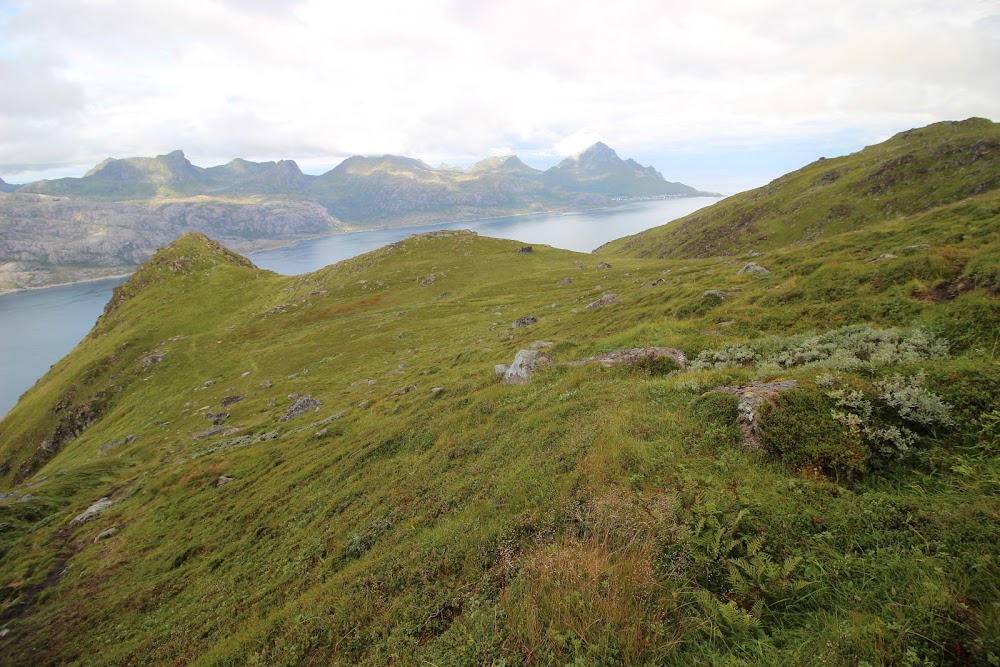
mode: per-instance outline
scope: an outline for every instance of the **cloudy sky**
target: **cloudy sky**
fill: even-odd
[[[982,116],[1000,119],[1000,0],[841,0],[824,4],[791,0],[420,0],[311,1],[211,0],[0,0],[0,176],[11,183],[81,173],[103,158],[161,154],[180,147],[194,163],[209,167],[238,156],[250,159],[295,158],[308,173],[321,173],[351,154],[406,154],[433,163],[468,164],[485,155],[517,153],[528,163],[544,168],[598,140],[661,170],[668,179],[728,192],[756,185],[816,158],[851,152],[901,130],[940,120]]]

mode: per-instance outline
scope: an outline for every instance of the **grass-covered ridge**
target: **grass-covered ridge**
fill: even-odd
[[[979,210],[973,216],[996,218],[995,197],[977,198],[1000,190],[1000,125],[987,119],[974,118],[963,121],[943,122],[897,134],[889,140],[847,156],[830,159],[822,158],[761,188],[738,194],[672,223],[605,244],[601,252],[639,257],[673,258],[739,254],[803,243],[933,211],[936,207],[961,202]]]
[[[989,664],[1000,655],[1000,503],[997,255],[997,194],[989,192],[909,216],[770,250],[755,258],[770,274],[739,273],[746,260],[601,258],[541,246],[519,254],[520,244],[459,233],[421,235],[302,277],[282,277],[259,269],[199,236],[187,236],[162,251],[122,287],[92,334],[43,378],[0,425],[0,532],[0,664],[637,664],[872,665]],[[565,363],[614,350],[648,346],[676,347],[690,360],[684,370],[665,360],[610,368]],[[499,383],[493,369],[536,341],[547,341],[551,362],[522,387]],[[778,383],[784,388],[748,416],[744,388]],[[114,504],[87,522],[70,521],[102,497]]]

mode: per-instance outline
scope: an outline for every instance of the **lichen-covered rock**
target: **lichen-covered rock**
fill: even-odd
[[[500,371],[501,365],[497,365],[495,369],[503,382],[509,384],[524,384],[528,382],[533,374],[541,367],[550,362],[549,356],[537,350],[519,350],[515,355],[513,363],[506,367],[502,375]]]
[[[538,319],[533,315],[526,315],[514,321],[511,325],[511,329],[517,328],[521,328],[533,324],[537,323]]]
[[[525,254],[532,253],[533,251],[533,247],[531,246],[521,246],[517,251],[518,254]]]
[[[99,515],[108,508],[113,505],[113,501],[107,497],[103,497],[97,501],[80,514],[75,517],[69,524],[73,526],[82,524]]]
[[[322,402],[310,395],[306,394],[299,397],[283,414],[278,421],[286,421],[299,416],[311,410],[318,410]]]
[[[749,262],[738,271],[738,274],[752,274],[765,275],[770,273],[770,270],[755,262]]]
[[[585,306],[586,309],[594,309],[618,303],[619,300],[616,294],[609,292],[605,292],[599,299]]]
[[[739,398],[737,423],[743,433],[743,444],[754,449],[760,449],[759,426],[760,407],[766,402],[770,402],[777,396],[779,392],[795,388],[798,383],[793,380],[764,383],[760,382],[754,382],[747,385],[736,387],[719,386],[711,391],[735,395]]]

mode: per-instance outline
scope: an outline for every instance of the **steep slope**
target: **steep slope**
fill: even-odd
[[[573,191],[597,193],[608,195],[643,196],[687,196],[710,195],[683,184],[668,182],[652,167],[644,167],[631,159],[622,160],[613,149],[599,141],[578,155],[564,160],[541,175],[542,181],[551,186]]]
[[[641,257],[705,257],[715,255],[732,255],[808,241],[873,226],[881,222],[927,211],[935,207],[973,198],[1000,188],[1000,125],[989,120],[974,118],[959,122],[944,122],[900,133],[887,141],[846,157],[820,160],[777,179],[766,186],[728,198],[717,204],[667,225],[607,244],[600,252]]]
[[[517,156],[511,155],[509,156],[497,156],[484,159],[471,166],[468,170],[469,173],[495,172],[516,173],[530,176],[533,175],[540,175],[542,171],[525,165]]]
[[[985,664],[1000,651],[1000,556],[996,330],[1000,329],[998,218],[956,205],[773,251],[757,259],[772,272],[752,274],[730,259],[613,259],[610,267],[586,255],[451,232],[421,235],[305,276],[283,277],[264,272],[199,236],[186,236],[159,253],[120,289],[90,336],[41,380],[0,424],[0,612],[0,664],[203,664]],[[618,367],[571,363],[617,350],[650,346],[677,348],[691,361],[683,371],[667,359],[642,358]],[[551,360],[524,385],[502,384],[493,371],[538,340]]]
[[[12,192],[17,189],[21,187],[21,185],[15,184],[10,184],[6,182],[0,177],[0,192]]]
[[[120,159],[108,158],[90,170],[81,178],[65,178],[29,183],[21,189],[24,193],[120,200],[147,199],[151,197],[177,195],[203,191],[205,187],[204,169],[194,166],[179,149],[170,153],[151,158],[139,157]]]

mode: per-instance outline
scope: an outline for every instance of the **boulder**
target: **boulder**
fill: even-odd
[[[521,246],[517,251],[518,254],[525,254],[532,253],[533,251],[533,247],[531,246]]]
[[[765,275],[770,273],[770,270],[755,262],[749,262],[738,271],[738,274],[752,274]]]
[[[221,399],[220,403],[222,407],[226,407],[235,403],[241,401],[245,398],[243,395],[233,395],[229,396],[226,396]]]
[[[226,485],[235,480],[235,477],[225,476],[220,476],[216,481],[216,487],[222,487]]]
[[[506,367],[501,377],[502,382],[509,384],[524,384],[528,382],[533,374],[541,367],[550,362],[549,356],[537,350],[519,350],[515,355],[513,363]],[[499,371],[502,365],[498,365],[495,369],[499,375]]]
[[[526,315],[514,321],[511,325],[511,329],[517,328],[521,328],[532,324],[537,323],[538,319],[533,315]]]
[[[609,292],[605,292],[599,299],[585,306],[586,309],[594,309],[618,303],[619,300],[616,294]]]
[[[93,540],[95,543],[102,540],[110,538],[118,532],[118,527],[114,526],[98,534]]]
[[[313,398],[311,395],[305,394],[295,400],[295,401],[283,414],[277,421],[286,421],[299,416],[311,410],[318,410],[321,404],[320,400]]]
[[[107,497],[103,497],[97,501],[80,514],[75,517],[69,524],[73,526],[82,524],[99,515],[108,508],[113,505],[113,501]]]
[[[759,437],[759,422],[760,408],[764,403],[773,401],[779,392],[795,388],[798,383],[794,380],[763,383],[758,381],[743,386],[735,387],[719,386],[711,391],[739,396],[737,423],[743,433],[743,444],[754,449],[761,449]]]
[[[611,269],[612,267],[609,263],[603,262],[599,262],[597,266],[598,266],[599,269]]]
[[[394,397],[403,395],[417,389],[416,385],[409,385],[397,389],[390,393],[390,396]]]

